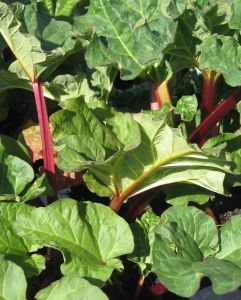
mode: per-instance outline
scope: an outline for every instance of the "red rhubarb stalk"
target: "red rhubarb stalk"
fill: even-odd
[[[213,71],[207,72],[208,71],[203,71],[204,81],[202,95],[202,106],[204,110],[205,114],[205,116],[212,112],[216,105],[216,87],[217,81],[221,74],[222,73],[217,73]]]
[[[201,146],[205,143],[208,138],[207,135],[210,130],[219,122],[223,119],[224,116],[228,114],[231,110],[241,99],[241,87],[235,89],[229,97],[225,99],[217,105],[213,111],[205,118],[204,119],[198,127],[190,134],[188,138],[188,142],[197,143]],[[207,138],[205,140],[204,137],[205,137]]]
[[[47,175],[50,183],[54,189],[55,191],[56,187],[56,181],[55,172],[54,157],[53,153],[52,140],[49,125],[48,114],[44,97],[43,92],[43,88],[41,83],[35,80],[32,84],[35,100],[37,111],[40,129],[40,133],[42,142],[43,156],[44,164],[44,168]]]

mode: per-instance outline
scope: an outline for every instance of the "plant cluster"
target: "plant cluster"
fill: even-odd
[[[198,292],[202,277],[209,277],[215,293],[222,294],[232,291],[241,285],[241,215],[233,216],[225,224],[219,224],[219,216],[212,212],[211,207],[222,206],[221,200],[232,203],[235,189],[241,187],[241,133],[240,129],[241,71],[241,0],[141,0],[55,0],[27,0],[19,2],[0,1],[0,229],[0,298],[12,300],[35,299],[107,299],[106,286],[122,281],[128,263],[139,273],[140,280],[133,297],[137,300],[145,278],[155,273],[164,288],[180,296],[189,297]],[[74,201],[71,196],[70,188],[79,194]],[[88,197],[82,195],[84,188],[88,189]],[[64,188],[65,196],[61,199],[60,193]],[[125,293],[118,284],[121,293]]]

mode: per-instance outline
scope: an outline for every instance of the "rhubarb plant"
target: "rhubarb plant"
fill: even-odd
[[[200,288],[200,282],[203,277],[208,277],[216,295],[230,292],[241,286],[240,237],[240,194],[241,178],[240,107],[241,93],[240,0],[228,1],[113,0],[27,1],[10,3],[5,1],[0,2],[0,239],[0,298],[15,300],[34,299],[153,299],[164,292],[191,298]]]

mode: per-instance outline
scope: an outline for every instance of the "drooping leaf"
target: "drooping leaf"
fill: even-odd
[[[161,221],[155,229],[155,240],[153,248],[153,265],[154,269],[162,283],[171,291],[183,297],[190,297],[199,289],[200,281],[203,276],[207,276],[212,280],[214,292],[218,294],[224,294],[237,288],[241,283],[240,277],[241,271],[240,266],[232,255],[232,253],[240,254],[240,238],[233,239],[233,234],[238,238],[241,219],[239,215],[231,219],[231,223],[225,224],[221,231],[221,241],[219,246],[218,230],[212,218],[196,208],[192,207],[175,206],[165,211],[161,217]],[[230,240],[235,241],[230,243]]]
[[[14,263],[10,261],[4,259],[4,256],[0,255],[0,298],[2,299],[13,300],[25,300],[26,298],[27,283],[22,269]]]
[[[86,141],[80,145],[83,138],[80,125],[79,128],[79,136],[66,138],[61,141],[64,145],[59,154],[58,164],[61,169],[68,171],[81,171],[87,168],[97,181],[110,190],[115,195],[119,195],[123,200],[132,195],[158,186],[178,182],[189,182],[200,186],[206,189],[220,193],[224,193],[223,184],[223,180],[225,176],[225,169],[228,170],[225,166],[226,162],[208,157],[187,143],[178,130],[169,128],[160,118],[147,114],[135,115],[141,134],[141,143],[136,147],[131,150],[120,150],[111,156],[102,154],[101,160],[99,156],[94,161],[91,153],[90,142],[92,137],[90,135],[89,142],[89,149],[85,151],[83,147],[87,144],[88,138],[85,136]],[[92,141],[93,152],[102,153],[97,151],[97,141]],[[73,123],[73,116],[68,127],[70,129]],[[102,146],[105,151],[106,147],[102,144]],[[62,124],[67,122],[62,120]],[[70,130],[69,135],[73,132]],[[84,132],[87,129],[83,128]],[[94,186],[92,185],[92,191]]]
[[[214,193],[210,191],[194,185],[181,183],[177,184],[170,185],[163,187],[163,190],[167,196],[166,195],[166,200],[169,204],[174,205],[186,205],[190,202],[199,203],[197,204],[201,205],[209,201],[209,199],[213,197]]]
[[[29,252],[31,252],[31,245],[29,244],[22,238],[17,235],[13,227],[13,224],[18,216],[21,215],[27,216],[34,209],[28,205],[17,203],[0,203],[0,226],[1,230],[0,249],[0,253],[6,257],[6,259],[10,260],[18,265],[24,270],[26,277],[32,277],[33,275],[37,275],[41,272],[43,267],[40,267],[39,263],[40,259],[36,260],[36,256],[33,257],[29,256]]]
[[[17,73],[20,78],[28,78],[32,83],[41,76],[45,79],[47,77],[62,63],[68,54],[74,51],[75,43],[73,43],[71,47],[66,47],[53,49],[51,52],[44,52],[38,39],[34,35],[24,34],[20,31],[21,27],[21,23],[18,18],[22,14],[24,6],[20,3],[9,5],[2,2],[0,4],[0,33],[13,53],[17,60],[11,64],[9,70],[14,73]]]
[[[82,278],[71,276],[64,276],[61,280],[56,281],[46,288],[37,293],[36,298],[38,300],[54,300],[58,299],[65,300],[83,300],[81,299],[90,300],[94,299],[103,300],[108,300],[107,296],[98,288],[96,286],[92,285],[86,280]]]
[[[71,275],[98,279],[104,281],[108,279],[115,268],[120,269],[122,265],[118,257],[124,254],[132,252],[134,246],[131,231],[127,223],[109,208],[100,204],[92,203],[79,203],[70,199],[62,199],[44,208],[38,208],[33,210],[31,214],[19,216],[15,226],[18,233],[32,243],[44,246],[45,245],[59,249],[65,257],[65,261],[61,268],[63,275]]]

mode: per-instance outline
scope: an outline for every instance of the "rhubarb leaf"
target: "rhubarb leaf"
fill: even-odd
[[[151,250],[152,250],[155,238],[153,230],[156,225],[160,222],[160,217],[156,216],[153,212],[149,211],[144,213],[141,218],[136,220],[136,222],[130,225],[134,238],[134,242],[135,246],[134,251],[128,255],[128,260],[132,261],[138,264],[140,268],[145,274],[152,269],[153,261],[152,263]]]
[[[132,252],[134,246],[131,231],[127,223],[109,208],[103,205],[89,202],[84,203],[75,201],[70,199],[62,199],[46,207],[34,209],[31,214],[25,215],[21,214],[18,219],[15,228],[19,235],[27,239],[30,243],[57,248],[63,253],[65,260],[60,269],[64,275],[71,275],[98,279],[105,282],[111,275],[112,271],[116,268],[122,268],[122,264],[118,257],[125,254]]]
[[[132,79],[142,73],[148,65],[163,58],[164,50],[173,40],[175,33],[175,21],[161,15],[158,1],[142,1],[142,4],[138,1],[129,1],[125,0],[117,1],[113,1],[93,0],[91,3],[87,14],[79,18],[77,28],[81,31],[92,30],[95,32],[87,49],[86,57],[89,67],[114,64],[121,70],[121,77],[124,79]],[[148,10],[144,9],[148,7]]]
[[[0,227],[1,231],[0,252],[2,254],[9,260],[15,263],[21,267],[24,271],[26,277],[31,277],[34,275],[38,275],[42,270],[44,266],[43,262],[41,267],[39,257],[33,256],[29,256],[29,252],[31,252],[31,245],[29,244],[22,238],[17,235],[13,227],[13,224],[18,216],[21,215],[27,216],[34,209],[29,206],[24,204],[14,203],[0,203]]]
[[[241,85],[241,47],[237,41],[233,37],[213,35],[213,36],[205,40],[200,46],[201,54],[199,59],[200,65],[199,64],[200,69],[208,69],[214,71],[223,73],[224,78],[227,84],[233,86],[237,86]]]
[[[210,191],[194,185],[181,183],[183,184],[176,183],[178,184],[168,185],[162,188],[166,195],[166,202],[172,205],[186,205],[190,202],[198,203],[200,205],[204,204],[209,201],[210,198],[214,197],[214,193]]]
[[[66,1],[62,0],[55,1],[51,0],[45,0],[43,1],[45,6],[48,10],[49,14],[52,16],[65,16],[67,17],[71,15],[77,4],[81,2],[81,0],[70,0]]]
[[[218,294],[222,294],[235,290],[241,283],[240,277],[241,271],[240,264],[237,259],[240,254],[240,238],[233,239],[233,236],[238,237],[239,235],[241,218],[238,216],[231,218],[231,221],[223,226],[220,237],[221,241],[219,246],[219,233],[217,228],[213,219],[202,211],[192,207],[175,206],[167,210],[162,214],[160,222],[154,230],[156,239],[155,240],[152,253],[154,262],[153,267],[162,283],[171,291],[183,297],[191,297],[199,288],[202,276],[207,276],[212,280],[214,292]],[[175,267],[175,274],[172,273]]]
[[[241,30],[241,4],[240,0],[233,0],[232,3],[232,15],[229,24],[230,27],[234,29],[237,29]]]
[[[82,278],[71,276],[65,276],[57,281],[56,281],[46,288],[37,293],[36,298],[38,300],[54,300],[58,299],[65,300],[79,300],[83,299],[88,300],[96,299],[101,300],[108,300],[107,296],[100,289],[95,286],[90,284],[88,281]]]
[[[38,39],[33,35],[28,34],[30,33],[25,34],[20,31],[21,27],[21,23],[19,19],[23,11],[24,7],[21,3],[10,5],[0,2],[0,33],[13,53],[17,60],[11,64],[9,70],[14,73],[17,73],[20,78],[28,78],[32,82],[36,81],[40,76],[44,79],[51,75],[54,71],[64,60],[68,54],[75,51],[75,42],[68,44],[62,48],[57,48],[49,52],[44,52]]]
[[[26,298],[27,283],[22,269],[14,263],[10,261],[4,259],[4,256],[0,255],[0,298],[2,299],[15,300],[25,300]]]
[[[113,133],[103,125],[88,108],[83,99],[76,99],[78,100],[69,101],[66,103],[68,110],[61,110],[52,115],[50,120],[53,126],[54,130],[52,135],[55,142],[60,142],[61,139],[65,139],[71,135],[82,136],[88,137],[96,141],[94,143],[98,143],[103,146],[110,151],[116,150],[120,147],[120,143]]]
[[[63,145],[59,153],[58,160],[58,164],[60,168],[66,171],[80,171],[87,169],[98,181],[115,195],[119,195],[123,200],[135,194],[158,186],[165,185],[176,182],[187,182],[195,184],[214,192],[224,193],[223,182],[225,176],[225,172],[229,170],[229,163],[221,160],[209,157],[188,144],[177,129],[172,129],[162,121],[161,117],[157,117],[147,114],[139,114],[135,115],[141,134],[141,143],[130,150],[125,148],[114,153],[105,155],[105,160],[101,159],[93,160],[93,155],[89,155],[89,149],[85,155],[83,145],[80,152],[76,146],[78,141],[78,146],[82,138],[81,126],[78,126],[79,134],[75,137],[69,137],[61,140]],[[73,116],[68,118],[69,122],[68,128],[70,129],[74,121]],[[62,120],[61,124],[67,123],[67,120]],[[102,143],[103,150],[107,148]],[[62,113],[67,115],[67,111]],[[93,191],[93,183],[91,188]]]
[[[195,95],[191,95],[193,96],[182,96],[180,100],[178,100],[176,107],[174,111],[175,113],[179,113],[181,115],[181,119],[184,121],[188,121],[189,122],[193,120],[195,116],[197,111],[198,103],[197,99]]]

